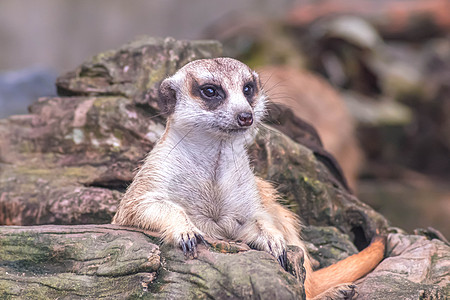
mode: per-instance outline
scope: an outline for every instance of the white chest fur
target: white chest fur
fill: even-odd
[[[203,232],[209,236],[220,239],[236,239],[241,228],[254,214],[259,205],[260,201],[252,171],[250,167],[243,141],[235,140],[211,139],[190,131],[189,135],[172,133],[167,138],[165,143],[171,144],[171,148],[165,145],[166,153],[158,155],[166,155],[164,162],[164,169],[169,170],[165,175],[167,184],[166,189],[169,200],[183,207],[193,223]]]

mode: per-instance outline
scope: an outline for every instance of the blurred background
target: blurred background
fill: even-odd
[[[54,83],[57,76],[73,69],[90,57],[100,52],[118,47],[141,35],[170,36],[179,39],[217,39],[224,44],[224,55],[240,59],[259,71],[266,89],[273,101],[282,103],[292,108],[295,114],[313,124],[321,136],[326,149],[334,155],[341,165],[355,194],[387,217],[392,224],[412,232],[415,228],[432,226],[450,237],[450,0],[245,0],[214,1],[204,0],[156,0],[152,1],[76,0],[0,0],[0,118],[27,113],[27,106],[39,97],[56,95]]]

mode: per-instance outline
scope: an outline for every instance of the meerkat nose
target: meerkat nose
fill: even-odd
[[[246,127],[251,126],[253,122],[253,118],[252,113],[246,112],[242,112],[237,115],[237,119],[238,123],[241,127]]]

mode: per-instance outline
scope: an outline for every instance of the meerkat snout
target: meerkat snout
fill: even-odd
[[[253,117],[252,113],[248,112],[242,112],[238,114],[237,117],[238,124],[242,127],[248,127],[252,125],[253,123]]]

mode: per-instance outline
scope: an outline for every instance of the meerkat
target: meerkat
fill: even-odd
[[[163,242],[182,248],[186,256],[197,257],[197,243],[207,237],[214,239],[241,241],[256,249],[268,252],[286,269],[286,245],[296,245],[305,252],[304,265],[306,271],[305,290],[307,299],[338,298],[339,292],[348,288],[350,283],[372,270],[384,257],[384,242],[377,241],[359,253],[326,268],[313,272],[305,245],[300,238],[300,223],[295,214],[278,203],[277,193],[271,184],[254,175],[245,147],[251,142],[264,116],[266,98],[257,73],[241,62],[230,58],[196,60],[186,65],[161,83],[159,93],[161,104],[168,116],[165,132],[149,154],[125,194],[113,219],[113,224],[138,227],[160,232]]]

